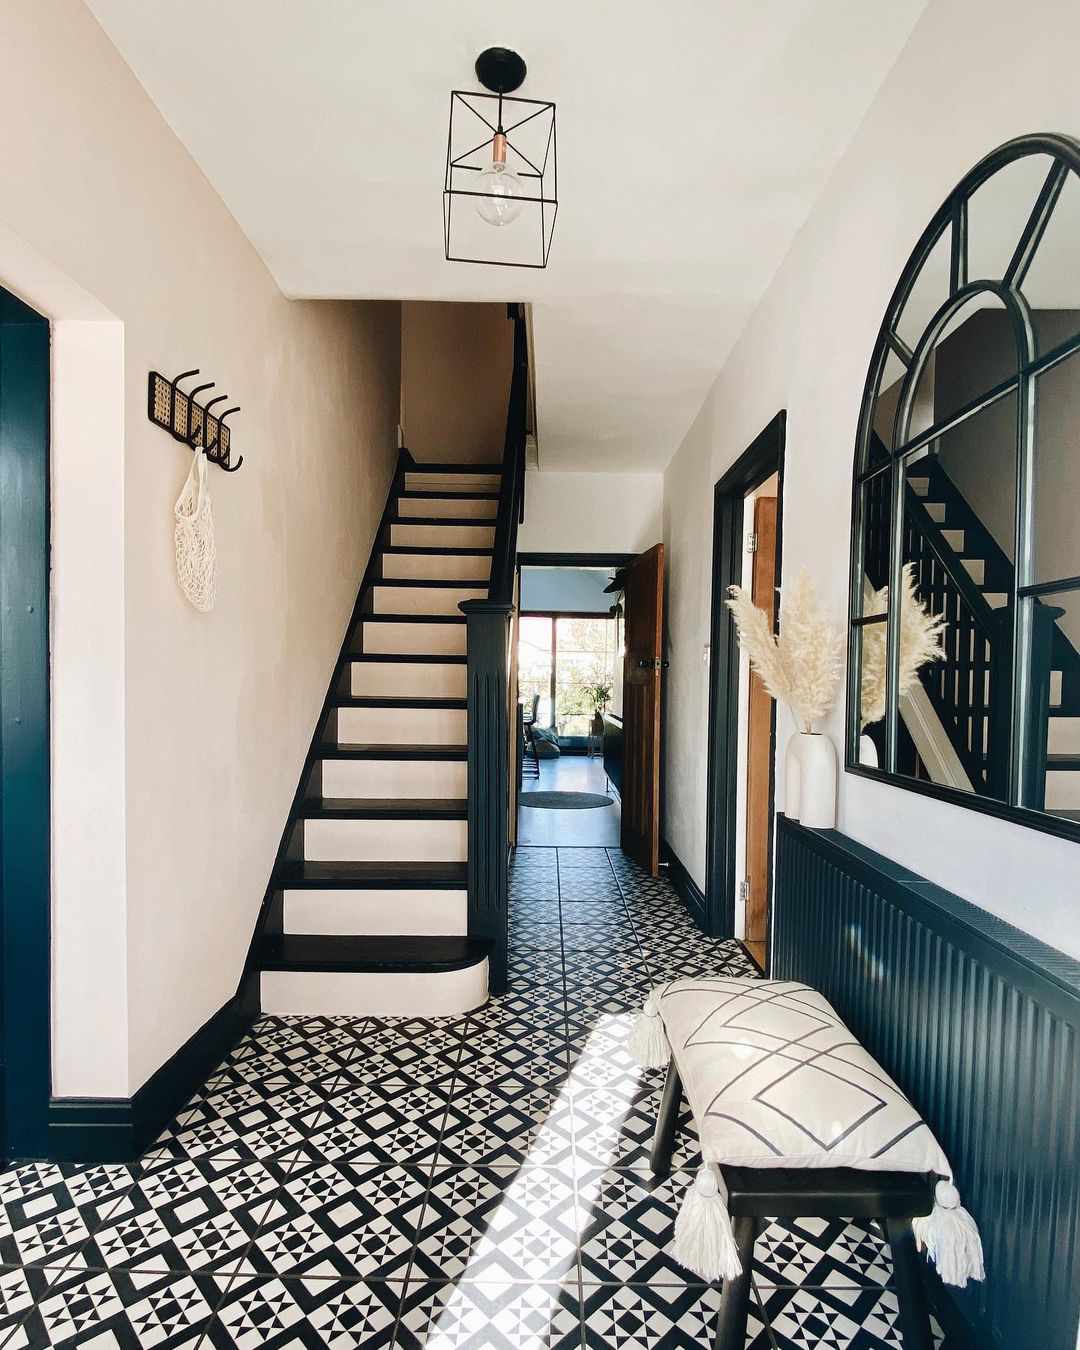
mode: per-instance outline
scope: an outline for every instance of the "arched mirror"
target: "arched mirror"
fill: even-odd
[[[848,682],[847,768],[1080,839],[1080,141],[1042,134],[1010,142],[989,155],[955,188],[927,227],[899,280],[880,329],[864,391],[855,461]],[[940,617],[940,653],[926,660],[924,614]]]

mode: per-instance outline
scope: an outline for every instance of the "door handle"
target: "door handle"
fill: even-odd
[[[643,658],[639,658],[637,663],[638,669],[649,669],[658,671],[669,667],[670,663],[666,660]]]

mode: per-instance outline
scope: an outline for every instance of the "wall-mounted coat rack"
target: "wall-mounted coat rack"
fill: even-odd
[[[197,403],[196,396],[214,387],[214,382],[205,383],[185,392],[177,387],[181,381],[199,374],[198,368],[179,373],[172,381],[155,371],[150,372],[148,386],[148,415],[151,422],[164,429],[194,452],[200,448],[204,449],[208,460],[228,472],[236,472],[244,461],[240,455],[235,464],[230,464],[231,434],[225,420],[240,410],[239,405],[225,409],[219,414],[213,414],[209,409],[228,400],[225,394],[212,398],[204,406]]]

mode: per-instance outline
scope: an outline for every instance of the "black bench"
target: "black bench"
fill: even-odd
[[[901,1334],[905,1350],[933,1350],[923,1266],[915,1243],[911,1219],[929,1214],[934,1204],[934,1178],[913,1173],[860,1171],[853,1169],[800,1169],[721,1166],[743,1274],[724,1283],[714,1350],[744,1350],[750,1298],[754,1244],[768,1218],[871,1218],[882,1222],[892,1253]],[[674,1058],[670,1060],[650,1156],[653,1176],[664,1177],[670,1173],[682,1092]]]

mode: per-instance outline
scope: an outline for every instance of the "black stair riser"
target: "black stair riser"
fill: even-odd
[[[444,526],[465,527],[485,527],[494,530],[495,526],[495,517],[472,518],[395,516],[390,519],[390,525]]]
[[[395,652],[355,652],[350,656],[344,657],[344,663],[350,664],[354,661],[383,661],[411,661],[416,666],[466,666],[469,657],[448,653],[442,656],[440,652],[402,652],[400,656]]]
[[[431,761],[464,762],[467,758],[467,748],[463,746],[357,745],[343,745],[327,742],[316,746],[311,760],[333,759],[361,761],[372,760]]]
[[[483,475],[501,477],[502,469],[502,460],[469,464],[410,463],[404,471],[409,474],[447,474],[454,473]]]
[[[386,614],[364,613],[358,616],[358,621],[366,624],[371,623],[448,623],[457,624],[466,622],[464,614],[452,615],[435,614],[431,615],[413,614]]]
[[[376,800],[366,802],[362,799],[349,800],[319,798],[304,803],[301,814],[304,820],[418,820],[423,821],[467,819],[467,804],[464,800],[447,798],[444,802],[435,801],[397,802],[380,802]]]
[[[481,963],[488,954],[487,945],[467,938],[386,936],[368,937],[283,934],[265,940],[260,951],[260,962],[262,970],[336,972],[345,973],[416,972],[439,973],[466,969]]]
[[[294,860],[283,863],[275,873],[274,884],[277,889],[465,889],[467,882],[467,865],[463,863],[380,862],[376,863],[314,862]]]
[[[499,492],[479,490],[471,491],[464,488],[460,491],[454,492],[442,490],[406,489],[398,493],[398,500],[442,500],[499,501]]]
[[[343,693],[334,697],[332,701],[332,707],[373,708],[397,709],[401,710],[418,709],[467,710],[467,699],[463,697],[427,698],[419,696],[399,698],[375,696],[357,696]]]
[[[380,577],[372,582],[371,590],[388,587],[398,587],[412,589],[462,589],[486,592],[488,583],[484,579],[452,578],[435,578],[431,579]]]
[[[444,556],[461,557],[485,556],[491,558],[494,549],[475,547],[454,547],[430,545],[388,545],[381,550],[382,556]]]

